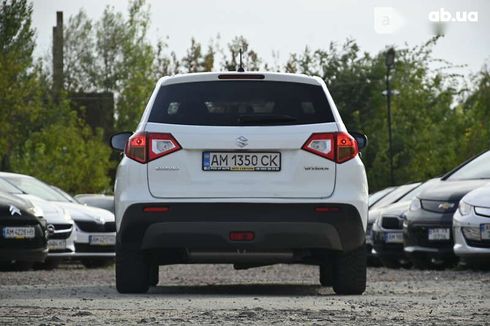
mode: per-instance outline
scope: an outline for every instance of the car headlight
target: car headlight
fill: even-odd
[[[480,241],[481,239],[481,235],[480,228],[478,227],[462,227],[461,229],[463,234],[466,239]]]
[[[459,208],[458,208],[461,215],[467,215],[471,213],[473,209],[473,206],[463,201],[460,201],[459,206]]]
[[[421,209],[421,202],[418,198],[414,198],[411,203],[410,206],[409,210],[411,211],[415,211],[416,210]]]

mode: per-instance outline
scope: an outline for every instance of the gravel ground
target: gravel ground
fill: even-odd
[[[160,267],[160,284],[145,295],[119,295],[115,289],[113,266],[101,269],[88,270],[78,265],[65,265],[53,271],[0,272],[0,325],[131,324],[186,324],[197,325],[214,324],[218,325],[229,324],[289,325],[296,324],[320,325],[329,324],[356,325],[452,325],[456,324],[473,325],[490,325],[490,272],[484,272],[448,270],[444,271],[391,270],[383,268],[372,268],[368,270],[368,288],[363,296],[336,296],[330,288],[320,288],[318,281],[318,269],[312,266],[290,265],[281,265],[237,271],[228,265],[180,265]]]

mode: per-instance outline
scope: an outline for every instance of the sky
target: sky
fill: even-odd
[[[362,50],[374,54],[392,45],[396,47],[414,46],[424,43],[435,34],[436,26],[443,28],[445,36],[434,49],[434,56],[466,67],[457,72],[468,74],[478,71],[485,63],[490,65],[490,0],[445,1],[437,0],[391,1],[315,0],[146,0],[151,8],[151,25],[149,36],[152,41],[165,39],[171,51],[175,51],[178,57],[183,57],[192,37],[205,44],[220,34],[222,47],[235,36],[242,35],[249,41],[251,47],[268,63],[274,64],[273,52],[278,53],[277,63],[283,64],[291,52],[302,52],[306,45],[312,49],[327,48],[331,41],[341,43],[348,38],[356,40]],[[52,28],[56,21],[56,11],[63,11],[65,22],[83,8],[94,21],[100,18],[106,6],[112,6],[118,11],[127,13],[128,1],[119,0],[33,0],[33,24],[37,31],[37,41],[36,56],[43,56],[51,50]]]

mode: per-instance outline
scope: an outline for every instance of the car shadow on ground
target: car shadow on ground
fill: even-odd
[[[153,294],[159,294],[163,295],[168,294],[178,294],[215,295],[245,295],[249,296],[253,295],[268,296],[316,296],[330,294],[329,289],[323,288],[318,285],[310,284],[222,284],[218,285],[196,285],[184,286],[176,285],[174,286],[158,285],[149,289],[148,293]]]

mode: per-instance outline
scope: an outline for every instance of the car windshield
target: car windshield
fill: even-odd
[[[53,186],[51,186],[52,188],[66,198],[69,202],[76,203],[80,203],[79,201],[63,190],[57,187]]]
[[[477,157],[457,170],[448,177],[447,180],[459,180],[482,179],[490,179],[490,151],[489,151]]]
[[[370,207],[378,201],[389,193],[394,190],[394,187],[389,187],[369,195],[368,203],[369,207]]]
[[[34,178],[28,177],[24,177],[11,176],[4,178],[20,189],[24,192],[28,194],[36,196],[45,200],[51,201],[68,202],[66,198],[46,184]]]
[[[410,191],[419,186],[421,184],[419,183],[412,183],[414,184],[409,184],[400,186],[398,187],[390,193],[373,205],[371,208],[381,207],[394,203],[398,201],[405,195]]]
[[[222,126],[239,126],[290,125],[322,123],[335,121],[328,101],[322,86],[301,83],[270,81],[243,81],[216,81],[181,83],[162,86],[159,90],[149,117],[149,122],[176,124]]]
[[[12,184],[5,180],[0,178],[0,191],[6,192],[12,194],[23,194],[23,191],[16,187]]]

